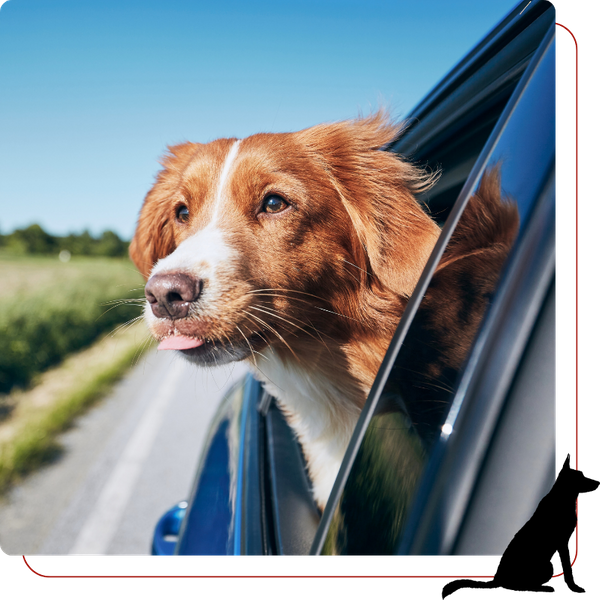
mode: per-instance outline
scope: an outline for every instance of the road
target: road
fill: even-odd
[[[154,525],[164,511],[188,496],[209,424],[221,398],[230,385],[247,371],[242,364],[210,369],[197,369],[171,352],[150,351],[125,379],[118,383],[110,395],[80,418],[59,440],[63,450],[54,463],[29,476],[0,500],[0,546],[6,554],[148,554]]]

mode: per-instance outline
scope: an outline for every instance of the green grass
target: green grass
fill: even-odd
[[[82,352],[75,354],[58,366],[39,377],[38,385],[30,390],[13,392],[9,397],[15,408],[9,418],[0,424],[0,491],[41,465],[47,463],[56,455],[60,448],[57,442],[57,436],[71,425],[74,419],[110,390],[111,385],[129,369],[144,349],[148,336],[144,323],[138,323],[114,336],[106,337]]]
[[[7,254],[0,254],[0,364],[0,393],[9,393],[15,386],[24,387],[30,384],[35,376],[63,359],[68,355],[89,345],[100,335],[139,315],[141,311],[138,303],[121,305],[120,299],[142,298],[143,279],[128,259],[77,257],[65,264],[53,257],[11,256]]]

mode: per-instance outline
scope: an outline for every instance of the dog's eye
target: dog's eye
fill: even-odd
[[[187,222],[189,219],[189,211],[187,207],[185,206],[181,206],[177,209],[176,213],[176,217],[179,222]]]
[[[284,199],[277,195],[268,195],[263,202],[263,208],[264,212],[269,213],[277,213],[281,212],[290,205]]]

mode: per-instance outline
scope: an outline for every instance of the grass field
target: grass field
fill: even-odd
[[[121,299],[141,298],[143,294],[143,279],[128,259],[76,257],[66,264],[53,257],[15,256],[0,253],[0,393],[9,393],[15,386],[23,387],[29,386],[35,376],[63,359],[68,355],[89,345],[101,335],[140,315],[140,303],[122,304]]]
[[[57,436],[71,425],[74,418],[81,414],[110,390],[112,384],[122,376],[141,356],[150,341],[148,333],[144,323],[136,323],[131,327],[120,331],[114,335],[104,336],[85,350],[73,354],[58,366],[50,369],[37,377],[36,386],[24,391],[16,390],[4,398],[12,407],[8,417],[0,422],[0,492],[4,491],[6,487],[39,466],[53,459],[60,449],[56,440]]]
[[[150,341],[145,325],[134,322],[129,328],[121,325],[141,315],[140,302],[126,303],[122,301],[143,297],[143,279],[129,260],[97,257],[74,257],[67,263],[61,263],[58,258],[38,256],[14,256],[0,253],[0,394],[0,491],[17,479],[52,458],[57,451],[56,436],[70,426],[73,419],[106,393],[114,382],[122,376],[141,354]]]

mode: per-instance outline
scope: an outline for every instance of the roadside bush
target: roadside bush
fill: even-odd
[[[73,261],[59,270],[51,283],[38,287],[33,285],[12,296],[0,297],[0,393],[7,393],[15,386],[26,386],[34,375],[58,362],[69,353],[89,345],[100,335],[139,315],[141,311],[139,304],[106,305],[110,302],[142,295],[139,291],[131,292],[131,288],[142,286],[142,279],[129,261],[109,259],[82,259]]]

